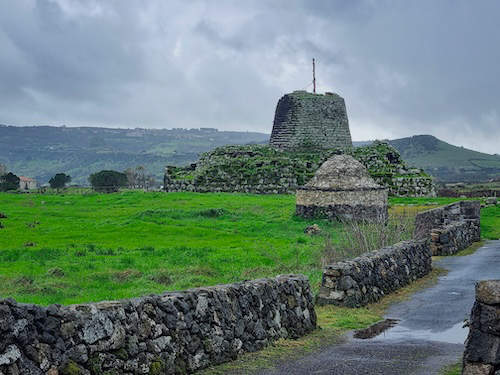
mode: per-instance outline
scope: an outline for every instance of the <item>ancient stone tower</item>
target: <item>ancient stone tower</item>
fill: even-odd
[[[305,91],[294,91],[293,93],[284,95],[279,101],[277,105],[270,142],[271,147],[291,151],[304,149],[311,150],[320,150],[336,148],[351,148],[352,144],[348,121],[344,99],[337,94],[327,93],[325,95],[309,93]]]

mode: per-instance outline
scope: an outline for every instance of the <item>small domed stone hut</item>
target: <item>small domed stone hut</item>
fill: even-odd
[[[323,218],[375,222],[386,222],[388,215],[388,190],[377,184],[371,177],[368,171],[359,161],[348,155],[335,155],[322,164],[313,177],[306,185],[298,189],[296,195],[296,215],[308,218]]]

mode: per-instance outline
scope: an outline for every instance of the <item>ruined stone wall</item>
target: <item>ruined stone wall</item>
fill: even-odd
[[[352,144],[347,114],[344,99],[336,94],[328,93],[324,95],[309,93],[305,91],[294,91],[293,93],[284,95],[277,104],[270,142],[270,146],[280,149],[287,150],[315,149],[317,150],[338,148],[344,149],[351,148]]]
[[[460,201],[444,206],[422,212],[416,215],[414,237],[418,239],[428,239],[432,230],[437,228],[441,228],[456,222],[462,222],[466,220],[471,220],[475,221],[477,225],[472,226],[468,226],[475,234],[470,236],[477,241],[480,239],[480,231],[479,227],[480,221],[480,201]]]
[[[415,176],[394,176],[389,179],[389,181],[384,177],[375,176],[374,180],[378,183],[388,188],[389,195],[401,197],[423,197],[434,196],[436,195],[434,183],[430,176],[425,176],[417,175]]]
[[[327,157],[340,152],[334,150],[321,153],[291,153],[273,149],[268,146],[252,145],[250,146],[229,146],[218,148],[208,153],[202,155],[194,170],[186,168],[167,167],[164,187],[166,191],[227,192],[235,192],[265,194],[293,194],[298,187],[305,184],[314,174]]]
[[[487,281],[481,281],[476,284],[476,299],[471,312],[470,321],[470,329],[468,337],[465,343],[466,346],[463,358],[463,375],[474,375],[478,374],[491,375],[500,373],[500,280],[489,280]]]
[[[234,359],[239,353],[257,351],[278,338],[296,338],[316,329],[316,318],[309,283],[305,277],[288,275],[233,284],[144,297],[128,300],[65,306],[53,305],[46,307],[17,303],[13,300],[0,300],[0,374],[45,374],[56,375],[99,374],[170,374],[191,372],[205,367]]]
[[[203,154],[197,164],[185,167],[167,167],[165,171],[164,190],[168,192],[184,191],[207,192],[234,192],[264,194],[292,194],[311,179],[319,167],[329,158],[343,152],[337,149],[326,150],[321,152],[312,151],[302,152],[291,152],[274,149],[268,146],[256,145],[230,146],[217,148],[210,152]],[[388,144],[379,142],[371,146],[363,147],[347,152],[361,162],[369,171],[372,178],[378,183],[388,189],[389,195],[402,196],[431,196],[435,195],[432,179],[420,170],[408,168],[400,158],[398,152]]]
[[[432,268],[431,252],[427,241],[404,241],[391,246],[368,253],[349,261],[335,263],[326,267],[323,272],[322,283],[317,303],[324,304],[331,304],[349,307],[358,307],[378,301],[381,297],[396,290],[429,273]]]

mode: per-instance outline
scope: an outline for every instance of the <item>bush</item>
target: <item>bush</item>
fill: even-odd
[[[124,187],[127,186],[127,177],[125,173],[109,170],[105,170],[89,175],[89,180],[94,190],[99,192],[110,193],[119,191],[120,187]]]
[[[414,223],[414,215],[405,212],[390,217],[388,223],[361,223],[353,221],[345,221],[338,242],[334,243],[328,235],[325,240],[322,263],[325,265],[348,259],[354,258],[368,252],[392,245],[401,241],[409,240],[413,237]]]

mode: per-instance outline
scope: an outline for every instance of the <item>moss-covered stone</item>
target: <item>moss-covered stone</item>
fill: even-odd
[[[122,348],[113,353],[118,358],[122,360],[126,360],[128,359],[128,355],[127,351],[123,348]]]
[[[84,374],[84,372],[82,368],[77,364],[73,361],[69,361],[62,369],[61,371],[61,375],[80,375]]]
[[[294,193],[298,187],[305,185],[314,175],[317,169],[331,156],[342,153],[350,154],[365,166],[375,181],[388,189],[390,195],[403,196],[420,196],[433,195],[434,190],[432,179],[421,170],[414,168],[409,168],[401,158],[400,153],[386,142],[375,141],[372,145],[344,151],[337,149],[318,151],[284,151],[261,145],[233,146],[220,147],[210,152],[203,154],[197,164],[182,168],[176,167],[167,167],[165,178],[165,191],[172,191],[270,193]]]
[[[158,358],[151,364],[149,372],[150,375],[159,375],[165,373],[165,368],[166,370],[165,364],[163,360],[159,358]]]
[[[88,363],[89,369],[92,375],[103,375],[102,365],[102,361],[100,357],[98,355],[94,355],[89,359]]]

